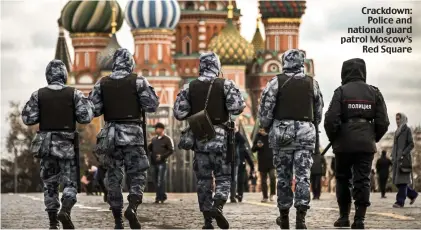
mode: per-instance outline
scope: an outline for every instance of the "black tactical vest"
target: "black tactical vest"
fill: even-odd
[[[313,79],[309,76],[305,76],[305,78],[297,79],[291,78],[284,86],[284,83],[290,78],[284,74],[277,75],[278,81],[278,91],[275,109],[274,110],[274,118],[278,120],[286,120],[309,121],[313,121],[314,93],[313,83]]]
[[[211,92],[209,98],[207,109],[208,114],[212,122],[212,124],[216,125],[221,124],[228,121],[229,115],[228,111],[226,107],[226,103],[224,91],[224,84],[225,80],[221,78],[216,78],[213,84]],[[191,114],[195,114],[203,110],[204,108],[208,90],[210,85],[210,81],[206,82],[200,81],[196,79],[192,81],[189,85],[189,96],[191,104]]]
[[[137,90],[136,85],[137,74],[130,74],[129,76],[119,79],[113,79],[108,76],[103,78],[100,83],[101,87],[101,92],[103,103],[104,121],[124,121],[139,120],[141,115],[141,109],[139,103]]]
[[[341,118],[344,123],[351,119],[356,118],[360,118],[365,119],[369,121],[375,118],[375,109],[376,93],[374,89],[369,85],[360,80],[356,82],[351,82],[341,86],[342,96],[342,109],[343,113]]]
[[[40,123],[39,127],[40,131],[67,131],[71,132],[75,131],[76,127],[75,107],[74,100],[74,88],[70,87],[66,87],[60,90],[55,90],[45,87],[38,90],[38,100],[40,119]]]

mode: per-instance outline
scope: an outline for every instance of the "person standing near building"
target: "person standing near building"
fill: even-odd
[[[313,154],[312,156],[313,160],[313,164],[311,168],[311,174],[310,178],[313,195],[313,200],[318,200],[320,199],[322,183],[322,179],[326,173],[326,161],[324,157],[320,154]]]
[[[205,225],[202,227],[206,229],[213,228],[212,221],[214,218],[221,229],[229,229],[229,224],[223,214],[222,210],[227,200],[230,191],[231,177],[231,165],[226,163],[227,145],[227,130],[225,125],[229,120],[229,115],[239,115],[245,107],[245,103],[240,91],[233,81],[218,77],[221,73],[221,64],[218,56],[212,52],[202,53],[199,58],[199,77],[178,93],[174,106],[174,115],[177,120],[185,120],[190,116],[204,110],[207,93],[212,83],[212,89],[209,95],[209,109],[207,112],[212,122],[216,135],[214,138],[208,141],[201,142],[194,138],[194,145],[193,149],[195,153],[193,166],[197,179],[197,191],[200,211],[204,214]],[[212,198],[214,177],[216,185],[215,194]]]
[[[235,133],[235,146],[237,155],[236,160],[236,168],[234,171],[236,174],[231,184],[231,188],[230,199],[233,204],[237,202],[236,197],[240,203],[243,199],[244,189],[244,185],[246,169],[246,161],[250,167],[250,175],[253,175],[254,171],[254,165],[252,157],[247,147],[246,142],[247,141],[243,135],[237,129]],[[235,194],[237,190],[237,195]]]
[[[305,218],[310,202],[310,171],[312,163],[312,155],[315,149],[316,137],[315,127],[313,123],[319,124],[322,118],[323,100],[318,84],[316,80],[304,74],[304,65],[305,53],[297,49],[292,49],[285,52],[282,57],[283,67],[283,73],[274,77],[267,85],[262,94],[259,112],[260,123],[262,128],[270,129],[269,138],[269,142],[270,146],[273,150],[274,159],[273,160],[277,173],[278,180],[277,185],[278,206],[280,214],[276,222],[283,229],[289,229],[289,209],[293,206],[294,196],[292,189],[293,169],[295,169],[296,186],[295,193],[295,201],[294,205],[297,211],[296,218],[296,229],[306,229]]]
[[[339,207],[340,217],[334,224],[335,227],[350,227],[349,215],[352,201],[351,192],[351,187],[354,195],[355,212],[354,221],[351,228],[364,228],[364,223],[367,207],[370,206],[370,176],[374,154],[376,151],[376,144],[388,130],[389,123],[386,106],[381,93],[376,87],[366,84],[366,66],[363,59],[355,58],[346,61],[343,63],[341,75],[342,83],[335,91],[328,110],[325,115],[324,125],[327,136],[332,145],[336,161],[336,194]]]
[[[174,147],[172,139],[164,133],[165,128],[164,124],[160,123],[155,124],[155,129],[156,137],[152,138],[151,142],[148,147],[149,152],[151,155],[151,163],[153,166],[155,177],[156,196],[155,203],[163,202],[167,200],[167,196],[165,192],[165,188],[167,165],[167,160],[174,152]]]
[[[381,157],[377,160],[376,164],[376,168],[378,179],[379,187],[381,194],[381,198],[386,198],[385,193],[386,195],[386,189],[387,181],[389,177],[390,167],[392,166],[392,162],[391,161],[386,155],[387,152],[384,149],[381,153]]]
[[[108,184],[108,202],[111,208],[115,221],[115,229],[121,229],[124,227],[122,215],[123,204],[122,185],[123,178],[125,173],[128,178],[129,193],[128,197],[129,205],[123,215],[129,220],[130,228],[134,229],[138,229],[142,226],[137,218],[137,208],[142,203],[143,193],[145,188],[149,163],[148,157],[145,150],[144,135],[146,130],[142,130],[140,117],[142,112],[155,112],[159,105],[159,99],[153,88],[148,82],[146,78],[133,73],[134,65],[132,54],[125,48],[120,48],[113,54],[113,67],[111,75],[100,79],[95,85],[89,97],[94,104],[96,117],[104,115],[105,125],[97,136],[97,143],[95,151],[99,159],[107,169],[106,177]]]
[[[74,146],[79,140],[75,139],[76,123],[86,124],[90,123],[93,118],[93,103],[85,97],[82,92],[66,85],[68,74],[64,63],[59,60],[53,60],[48,65],[46,69],[46,75],[48,86],[40,89],[33,93],[28,101],[25,105],[22,112],[22,120],[25,125],[34,125],[39,123],[39,131],[32,142],[30,149],[34,156],[40,159],[40,175],[43,182],[44,194],[44,201],[49,218],[50,225],[50,229],[59,229],[59,220],[62,224],[64,229],[75,229],[71,219],[71,210],[77,201],[77,180],[81,180],[77,176],[77,172],[76,161],[80,161],[76,157]],[[61,200],[61,208],[59,213],[57,214],[60,207],[59,192],[59,186],[61,182],[63,186],[63,192]]]
[[[396,201],[393,207],[396,208],[403,208],[407,197],[410,199],[410,206],[414,203],[418,196],[418,193],[414,189],[409,186],[409,184],[413,183],[412,172],[412,159],[411,152],[414,147],[414,143],[411,130],[407,125],[408,119],[405,114],[401,113],[397,113],[396,116],[397,129],[395,133],[393,147],[392,151],[393,173],[393,183],[397,186],[398,190],[396,197]]]
[[[273,198],[276,194],[276,180],[275,169],[273,163],[273,155],[272,150],[269,146],[268,136],[264,129],[260,128],[254,139],[252,148],[252,152],[257,152],[258,165],[258,169],[260,174],[261,181],[261,185],[263,197],[262,201],[263,203],[268,202],[269,197],[268,194],[268,189],[267,180],[269,174],[270,188],[270,201],[273,201]]]

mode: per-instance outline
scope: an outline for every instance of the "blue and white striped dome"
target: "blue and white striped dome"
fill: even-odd
[[[177,0],[136,0],[134,1],[129,1],[127,5],[125,14],[125,18],[127,22],[132,29],[148,29],[152,28],[169,29],[174,29],[178,22],[180,17],[180,8]]]

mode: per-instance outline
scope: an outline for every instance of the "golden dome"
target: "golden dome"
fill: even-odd
[[[257,20],[257,24],[256,31],[252,40],[252,44],[254,48],[255,53],[256,53],[261,50],[264,50],[265,48],[265,43],[263,37],[260,32],[259,25],[260,27],[260,17],[258,17]]]
[[[253,58],[254,54],[254,47],[247,40],[242,37],[237,29],[233,24],[232,19],[228,19],[226,27],[220,32],[218,36],[214,37],[210,42],[208,48],[219,56],[221,64],[230,65],[243,65],[249,62]]]

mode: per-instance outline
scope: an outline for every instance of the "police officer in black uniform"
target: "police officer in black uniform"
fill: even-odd
[[[334,224],[335,227],[350,227],[349,215],[351,207],[351,188],[355,203],[355,213],[354,222],[351,227],[354,229],[363,229],[366,210],[370,203],[369,199],[370,195],[370,175],[374,154],[376,151],[376,144],[388,130],[389,123],[386,106],[383,97],[378,88],[370,85],[366,84],[366,66],[363,59],[356,58],[344,61],[341,73],[342,85],[335,90],[333,97],[328,110],[325,115],[324,126],[328,137],[332,144],[336,160],[336,178],[337,182],[336,189],[337,200],[340,212],[340,217]]]

